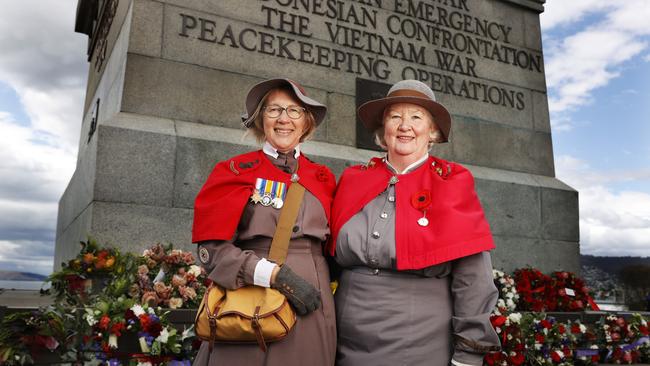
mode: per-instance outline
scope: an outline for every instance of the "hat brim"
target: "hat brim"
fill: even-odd
[[[411,103],[423,107],[433,116],[434,122],[440,130],[443,136],[443,142],[449,141],[449,136],[451,125],[451,116],[448,110],[441,104],[430,99],[408,96],[395,96],[391,97],[387,97],[370,101],[363,104],[358,108],[358,114],[365,128],[372,133],[382,126],[383,122],[383,113],[386,107],[398,103]]]
[[[316,126],[320,125],[324,119],[327,111],[327,107],[315,100],[305,95],[298,85],[286,78],[277,78],[263,81],[253,86],[249,91],[246,98],[246,112],[242,116],[242,122],[245,127],[250,128],[253,124],[253,119],[252,117],[263,97],[271,90],[282,87],[289,86],[294,93],[294,94],[305,106],[309,108],[313,115],[315,120]]]

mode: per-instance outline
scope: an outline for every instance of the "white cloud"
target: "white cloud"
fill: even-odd
[[[52,144],[49,138],[44,140],[40,131],[17,124],[8,113],[0,111],[0,129],[2,133],[0,140],[0,195],[0,268],[4,269],[48,274],[52,269],[55,229],[58,205],[58,200],[73,172],[75,165],[75,155],[71,151]]]
[[[586,16],[595,13],[601,12],[613,6],[611,0],[573,0],[569,1],[550,1],[545,4],[545,10],[540,19],[543,31],[556,27],[580,21]]]
[[[9,113],[0,111],[0,200],[0,268],[48,274],[52,270],[55,230],[58,201],[75,168],[77,150],[88,66],[85,53],[87,36],[74,33],[76,2],[24,0],[3,4],[0,27],[0,82],[13,89],[19,98],[23,109],[29,120],[18,121]]]
[[[74,170],[75,162],[75,154],[65,145],[60,142],[56,143],[55,137],[44,131],[20,125],[6,112],[0,111],[0,129],[2,133],[0,140],[0,174],[3,178],[0,182],[0,199],[9,199],[14,201],[33,202],[57,202]]]
[[[583,161],[569,156],[559,156],[556,160],[556,171],[559,178],[579,191],[581,250],[582,254],[621,256],[627,255],[636,256],[650,256],[650,194],[628,190],[616,192],[607,187],[608,184],[627,181],[646,181],[650,183],[650,169],[643,171],[599,171],[593,168]]]
[[[0,240],[0,266],[4,270],[35,273],[44,275],[48,275],[52,272],[53,264],[53,248],[50,243],[41,241],[24,240],[12,241],[4,241]]]
[[[631,95],[635,95],[640,93],[637,90],[633,89],[625,89],[621,91],[621,94]]]
[[[547,80],[550,90],[549,107],[551,112],[558,112],[568,110],[589,103],[591,99],[591,94],[595,89],[607,85],[611,79],[619,76],[616,66],[640,53],[647,45],[626,32],[590,30],[566,38],[562,43],[561,52],[552,56],[546,64]]]
[[[575,124],[573,120],[567,116],[563,115],[560,115],[551,117],[551,127],[554,132],[562,132],[569,131],[573,130]]]
[[[629,182],[648,181],[650,184],[650,168],[631,170],[597,170],[592,167],[585,161],[566,155],[562,155],[555,158],[556,168],[562,175],[558,173],[558,177],[567,178],[571,183],[577,187],[586,188],[603,185],[610,185],[616,183]]]
[[[74,23],[76,2],[43,1],[25,0],[18,2],[8,2],[2,6],[2,15],[0,24],[0,80],[15,90],[19,97],[33,128],[51,134],[63,143],[62,148],[76,149],[81,122],[82,106],[88,67],[85,55],[87,36],[74,33]]]
[[[549,108],[552,113],[566,112],[590,103],[593,91],[606,85],[613,79],[620,75],[623,64],[648,49],[650,32],[647,22],[650,17],[650,2],[643,0],[630,0],[615,2],[600,0],[579,0],[568,2],[550,2],[542,16],[542,23],[546,32],[552,31],[555,26],[572,25],[578,28],[574,33],[560,40],[550,39],[546,46],[546,74],[549,91]],[[595,15],[598,20],[587,24],[579,23],[587,15]]]

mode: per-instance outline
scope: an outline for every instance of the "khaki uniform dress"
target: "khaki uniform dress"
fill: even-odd
[[[341,228],[336,245],[336,260],[343,269],[335,296],[338,332],[337,366],[371,365],[448,366],[453,358],[457,365],[481,365],[484,353],[499,348],[499,340],[489,321],[490,312],[494,308],[498,294],[493,282],[490,255],[484,252],[429,267],[421,270],[397,271],[395,249],[395,188],[390,184],[386,190],[370,202]]]
[[[330,280],[328,267],[322,253],[322,244],[329,236],[329,228],[324,209],[318,199],[306,190],[291,237],[288,253],[285,263],[297,274],[321,291],[322,304],[317,310],[304,316],[299,316],[296,324],[287,337],[281,341],[270,343],[266,354],[255,344],[237,345],[216,343],[212,353],[209,352],[207,342],[203,342],[194,363],[201,366],[230,365],[250,365],[283,366],[300,365],[329,366],[334,364],[336,348],[336,326],[333,299],[329,285]],[[245,208],[233,240],[202,242],[202,246],[208,249],[209,257],[206,263],[201,263],[213,281],[226,288],[233,289],[252,284],[256,264],[262,257],[267,258],[270,246],[280,214],[280,210],[249,202]],[[266,155],[279,169],[289,173],[296,171],[296,160],[292,153],[286,154],[280,153],[277,159]]]

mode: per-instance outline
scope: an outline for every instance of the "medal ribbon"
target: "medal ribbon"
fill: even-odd
[[[264,187],[263,196],[271,196],[271,198],[273,198],[272,194],[274,190],[273,190],[275,182],[265,179],[264,180],[265,182]]]
[[[277,186],[275,194],[275,197],[278,197],[284,200],[285,193],[286,191],[286,184],[282,182],[277,182]]]
[[[286,192],[286,184],[282,182],[277,182],[262,178],[257,178],[256,182],[255,189],[259,194],[261,196],[270,196],[272,199],[278,197],[284,199]]]

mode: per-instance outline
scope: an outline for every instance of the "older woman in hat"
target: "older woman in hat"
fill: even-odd
[[[297,322],[287,337],[280,341],[269,344],[265,353],[256,344],[240,345],[216,343],[211,353],[205,341],[201,346],[194,365],[333,365],[336,346],[336,329],[333,300],[329,284],[329,274],[322,247],[329,234],[328,220],[336,181],[327,167],[311,162],[301,150],[300,143],[309,137],[325,117],[326,106],[308,97],[302,87],[294,81],[280,78],[263,81],[251,88],[245,101],[247,113],[243,117],[243,124],[263,145],[262,149],[233,157],[217,164],[196,198],[194,211],[193,242],[198,243],[199,260],[211,280],[228,290],[250,285],[276,288],[286,296],[298,315]],[[280,267],[268,259],[270,246],[290,182],[298,180],[306,190],[295,222],[290,233],[290,241],[285,263]]]
[[[488,319],[497,299],[497,291],[493,283],[489,250],[494,248],[493,240],[475,191],[472,175],[462,166],[427,154],[432,145],[448,141],[451,122],[450,113],[437,102],[431,89],[420,81],[406,80],[394,84],[386,97],[363,104],[358,111],[361,120],[367,129],[375,133],[378,144],[388,151],[385,157],[372,159],[367,165],[349,167],[340,178],[332,210],[332,234],[328,250],[342,268],[335,300],[336,304],[338,335],[337,365],[481,365],[484,353],[499,349],[499,340]]]

